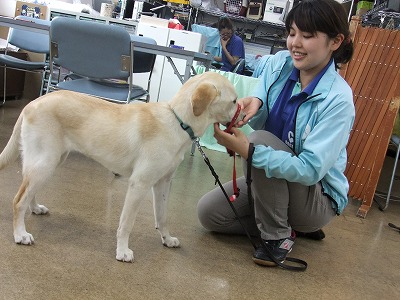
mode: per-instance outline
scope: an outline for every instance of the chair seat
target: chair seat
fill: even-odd
[[[2,66],[6,66],[12,68],[20,69],[24,70],[31,71],[41,70],[45,68],[46,64],[43,62],[36,62],[28,61],[4,54],[0,54],[0,65]]]
[[[122,102],[127,102],[128,94],[128,86],[124,84],[114,84],[109,82],[105,83],[100,83],[96,81],[90,80],[86,78],[77,79],[60,82],[56,85],[57,88],[62,89],[83,93],[98,97],[107,99],[111,99]],[[143,96],[147,94],[146,90],[139,86],[134,85],[132,90],[131,95],[129,100]]]

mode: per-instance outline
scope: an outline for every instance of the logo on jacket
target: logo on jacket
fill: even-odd
[[[292,149],[293,149],[294,137],[294,133],[292,131],[288,131],[287,137],[287,141],[286,139],[285,144],[291,148]]]

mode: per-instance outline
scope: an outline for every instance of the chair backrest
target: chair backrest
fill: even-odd
[[[111,78],[120,79],[127,79],[130,75],[132,61],[131,44],[131,39],[129,33],[123,28],[118,26],[89,21],[86,21],[63,17],[58,17],[52,20],[50,30],[51,52],[51,60],[53,59],[54,63],[65,68],[74,73],[84,76],[97,79],[107,79]]]
[[[151,72],[154,66],[156,56],[157,55],[148,53],[137,51],[135,51],[135,42],[139,42],[156,45],[157,44],[155,40],[151,38],[142,36],[135,35],[131,35],[131,40],[133,43],[134,56],[133,61],[133,73],[144,73]]]
[[[22,29],[9,28],[10,29],[7,41],[11,44],[17,47],[31,52],[49,54],[50,43],[49,42],[49,36],[46,32],[45,34]],[[45,25],[50,27],[51,21],[38,19],[30,17],[24,16],[17,16],[16,19],[25,21]]]

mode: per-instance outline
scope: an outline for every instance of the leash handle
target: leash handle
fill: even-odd
[[[237,185],[236,174],[236,156],[234,153],[233,156],[234,161],[233,168],[233,172],[232,176],[233,180],[232,179],[233,185],[233,195],[230,196],[230,201],[233,202],[239,196],[240,192],[240,190]]]
[[[232,176],[233,180],[233,189],[234,193],[229,198],[229,199],[232,203],[240,194],[240,190],[237,186],[236,173],[236,156],[234,151],[230,149],[226,148],[227,151],[230,156],[233,156],[234,160],[233,172]],[[237,108],[235,114],[231,121],[228,125],[224,132],[231,134],[232,134],[231,130],[232,128],[235,124],[240,114],[241,110],[241,107],[238,103]]]
[[[237,109],[234,116],[231,121],[228,125],[224,132],[231,134],[232,134],[231,130],[233,126],[234,126],[236,122],[238,117],[239,117],[241,111],[241,107],[238,103],[237,108]],[[235,152],[230,149],[226,148],[227,151],[230,156],[235,156]]]
[[[231,121],[228,125],[228,126],[224,131],[231,134],[232,133],[231,130],[233,126],[234,126],[236,122],[238,117],[239,117],[241,111],[241,107],[238,103],[237,108],[237,109],[234,116]]]

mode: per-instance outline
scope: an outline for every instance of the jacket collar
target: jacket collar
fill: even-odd
[[[325,99],[331,89],[334,82],[338,74],[336,70],[333,58],[329,63],[329,65],[319,81],[316,85],[311,95],[309,95],[309,100],[313,99],[314,100],[321,99]],[[294,67],[292,58],[291,57],[289,51],[285,51],[287,52],[286,62],[282,68],[282,72],[286,74],[287,78],[290,75]],[[321,97],[314,97],[318,95]]]

